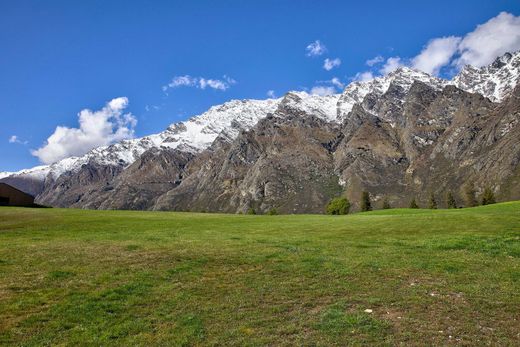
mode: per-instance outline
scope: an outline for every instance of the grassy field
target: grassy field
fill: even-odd
[[[460,210],[389,210],[345,216],[295,215],[283,216],[254,216],[187,213],[0,208],[0,345],[239,345],[447,345],[520,345],[520,202],[514,202]]]

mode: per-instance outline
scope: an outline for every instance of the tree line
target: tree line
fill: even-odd
[[[463,190],[464,207],[474,207],[480,205],[487,205],[496,203],[494,192],[489,186],[485,187],[479,199],[477,199],[475,188],[471,185],[467,185]],[[351,203],[346,197],[335,197],[326,205],[326,213],[332,215],[342,215],[350,213]],[[360,197],[359,205],[361,212],[372,211],[372,203],[370,193],[367,191],[363,191]],[[460,207],[452,191],[448,191],[444,196],[445,204],[448,209],[458,208]],[[430,192],[427,208],[432,209],[438,209],[438,204],[437,199],[434,193]],[[390,209],[392,207],[388,198],[384,196],[381,206],[382,209]],[[410,201],[408,208],[415,209],[421,208],[414,197]]]

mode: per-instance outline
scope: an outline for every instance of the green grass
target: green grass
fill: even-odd
[[[494,345],[520,345],[520,201],[470,209],[450,210],[388,210],[344,216],[299,215],[258,216],[183,213],[46,209],[0,208],[0,345],[40,346],[45,345],[143,345],[324,345]]]

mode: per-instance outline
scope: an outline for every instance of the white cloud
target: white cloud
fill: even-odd
[[[383,66],[379,71],[383,75],[393,71],[399,67],[405,65],[435,75],[439,74],[440,70],[446,66],[455,66],[458,70],[467,64],[478,67],[490,64],[498,57],[507,52],[512,52],[520,50],[520,16],[515,16],[506,12],[502,12],[483,24],[478,25],[475,29],[462,37],[452,36],[431,39],[418,55],[409,60],[398,57],[388,58]],[[382,57],[378,56],[365,62],[370,66],[380,62]]]
[[[154,110],[159,110],[160,108],[160,106],[154,105],[145,105],[145,111],[148,112]]]
[[[268,97],[272,99],[276,97],[274,90],[268,90],[266,94]]]
[[[213,89],[220,90],[225,90],[230,87],[226,84],[226,82],[219,80],[208,79],[200,78],[199,81],[199,87],[202,89],[206,89],[206,87],[209,87]]]
[[[380,70],[380,72],[384,75],[394,71],[399,67],[404,65],[400,57],[391,57],[386,60],[386,62]]]
[[[380,55],[379,55],[375,57],[366,61],[366,65],[367,65],[371,67],[384,61],[384,58]]]
[[[182,76],[177,76],[172,79],[170,83],[169,83],[161,88],[165,92],[170,89],[181,87],[195,87],[203,90],[207,88],[224,91],[228,89],[232,85],[237,83],[236,80],[224,75],[222,80],[216,79],[209,79],[202,77],[193,77],[189,75]]]
[[[345,84],[337,77],[333,77],[332,79],[328,80],[324,80],[316,81],[317,86],[314,86],[310,91],[311,94],[320,95],[326,95],[335,94],[336,92],[336,88],[341,91],[345,86]]]
[[[335,67],[337,67],[341,65],[341,60],[338,58],[332,59],[326,58],[324,62],[323,68],[328,71],[329,71]]]
[[[430,74],[437,75],[442,67],[449,63],[453,55],[457,50],[461,37],[450,36],[449,37],[437,38],[429,41],[427,45],[423,49],[419,55],[412,59],[412,67]]]
[[[355,81],[359,81],[363,82],[368,81],[374,79],[374,76],[372,72],[370,71],[364,71],[366,72],[358,73],[356,74],[354,78]]]
[[[234,79],[226,75],[225,75],[222,77],[226,80],[228,84],[232,85],[237,83],[238,82]]]
[[[94,148],[112,143],[133,137],[134,133],[134,128],[137,122],[136,118],[130,113],[124,113],[124,109],[128,106],[128,99],[125,97],[120,97],[112,100],[105,105],[101,110],[95,111],[87,109],[82,110],[78,115],[79,128],[71,128],[64,126],[58,126],[42,147],[31,152],[34,156],[38,157],[41,162],[49,164],[68,157],[82,155]]]
[[[330,83],[340,89],[343,89],[344,87],[344,83],[343,83],[338,79],[340,78],[334,77],[330,80]]]
[[[467,64],[479,67],[485,65],[492,63],[496,57],[502,55],[506,52],[512,52],[520,49],[520,16],[515,16],[506,12],[501,12],[500,14],[483,24],[477,26],[475,30],[464,37],[459,46],[460,57],[455,62],[456,66],[461,67]]]
[[[184,86],[189,86],[187,87],[195,86],[197,83],[197,79],[192,77],[188,75],[183,75],[185,76],[177,76],[173,78],[171,82],[167,85],[162,87],[165,92],[168,88],[174,88]]]
[[[23,141],[19,139],[17,135],[12,135],[9,139],[9,143],[23,144],[24,145],[28,143],[28,141]]]
[[[310,92],[311,94],[316,95],[322,96],[331,95],[336,93],[336,89],[332,86],[316,86],[312,88]]]
[[[323,44],[318,40],[316,40],[308,45],[306,48],[307,53],[305,54],[308,56],[320,56],[326,52],[327,50],[324,44]]]

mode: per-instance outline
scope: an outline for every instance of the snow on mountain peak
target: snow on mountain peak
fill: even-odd
[[[29,177],[38,180],[43,181],[49,172],[50,170],[50,166],[46,165],[41,165],[43,166],[37,166],[29,169],[25,169],[15,172],[0,172],[0,179],[7,177],[16,176],[20,176]]]
[[[335,94],[323,96],[308,93],[304,91],[289,91],[282,100],[280,106],[303,113],[313,115],[330,122],[337,121],[337,104],[341,94]]]
[[[361,102],[370,93],[381,96],[388,90],[391,84],[397,85],[407,92],[415,81],[420,81],[440,90],[448,84],[453,84],[464,90],[481,94],[497,102],[508,96],[520,81],[520,52],[504,54],[488,66],[477,68],[469,66],[464,67],[461,72],[450,81],[444,80],[407,67],[400,67],[389,74],[366,81],[355,81],[349,84],[341,94],[322,96],[310,94],[302,91],[290,91],[283,98],[260,100],[233,100],[213,107],[201,114],[184,121],[170,125],[165,131],[140,138],[122,141],[118,143],[93,149],[83,156],[67,158],[48,166],[40,166],[14,173],[4,172],[0,173],[0,179],[14,175],[35,178],[43,180],[47,177],[55,179],[65,172],[78,170],[81,166],[92,161],[104,165],[116,165],[129,166],[147,150],[160,147],[173,148],[195,153],[209,147],[219,134],[225,134],[227,139],[234,139],[240,131],[249,129],[270,113],[274,113],[281,107],[316,116],[331,122],[342,122],[354,105]]]
[[[232,138],[236,137],[241,130],[245,129],[249,129],[253,126],[262,118],[275,111],[281,99],[251,100],[233,100],[220,105],[214,106],[204,113],[200,115],[193,117],[186,121],[174,124],[169,127],[166,132],[159,134],[159,136],[165,136],[163,145],[173,148],[179,148],[184,150],[197,152],[206,148],[212,143],[221,132],[226,131],[227,135]]]
[[[479,68],[467,65],[461,70],[459,74],[454,77],[450,84],[453,84],[459,88],[469,92],[482,94],[495,102],[500,102],[511,93],[513,89],[520,81],[520,51],[512,53],[506,53],[498,58],[490,65]]]
[[[237,136],[240,130],[252,128],[259,120],[276,110],[280,99],[269,99],[265,100],[233,100],[220,105],[211,107],[208,111],[183,122],[172,124],[163,132],[135,139],[126,140],[110,145],[96,148],[79,157],[70,157],[59,161],[48,166],[43,166],[14,173],[23,176],[41,176],[42,180],[49,174],[52,179],[56,179],[64,173],[77,170],[83,165],[92,162],[103,165],[121,165],[126,167],[134,162],[146,151],[152,148],[177,148],[184,151],[198,152],[208,147],[222,131],[226,131],[229,138],[233,138]],[[13,173],[2,173],[1,178],[13,175]]]
[[[366,95],[370,93],[380,96],[384,94],[389,88],[392,83],[401,87],[407,92],[415,81],[421,81],[437,89],[442,89],[446,83],[446,81],[428,74],[424,72],[406,67],[398,67],[395,71],[391,72],[384,76],[378,77],[368,81],[355,81],[348,85],[340,97],[338,103],[338,116],[339,120],[343,120],[352,109],[355,104],[362,102]]]
[[[11,172],[4,171],[0,172],[0,179],[5,178],[3,177],[8,177],[14,174],[15,174],[15,172]]]

